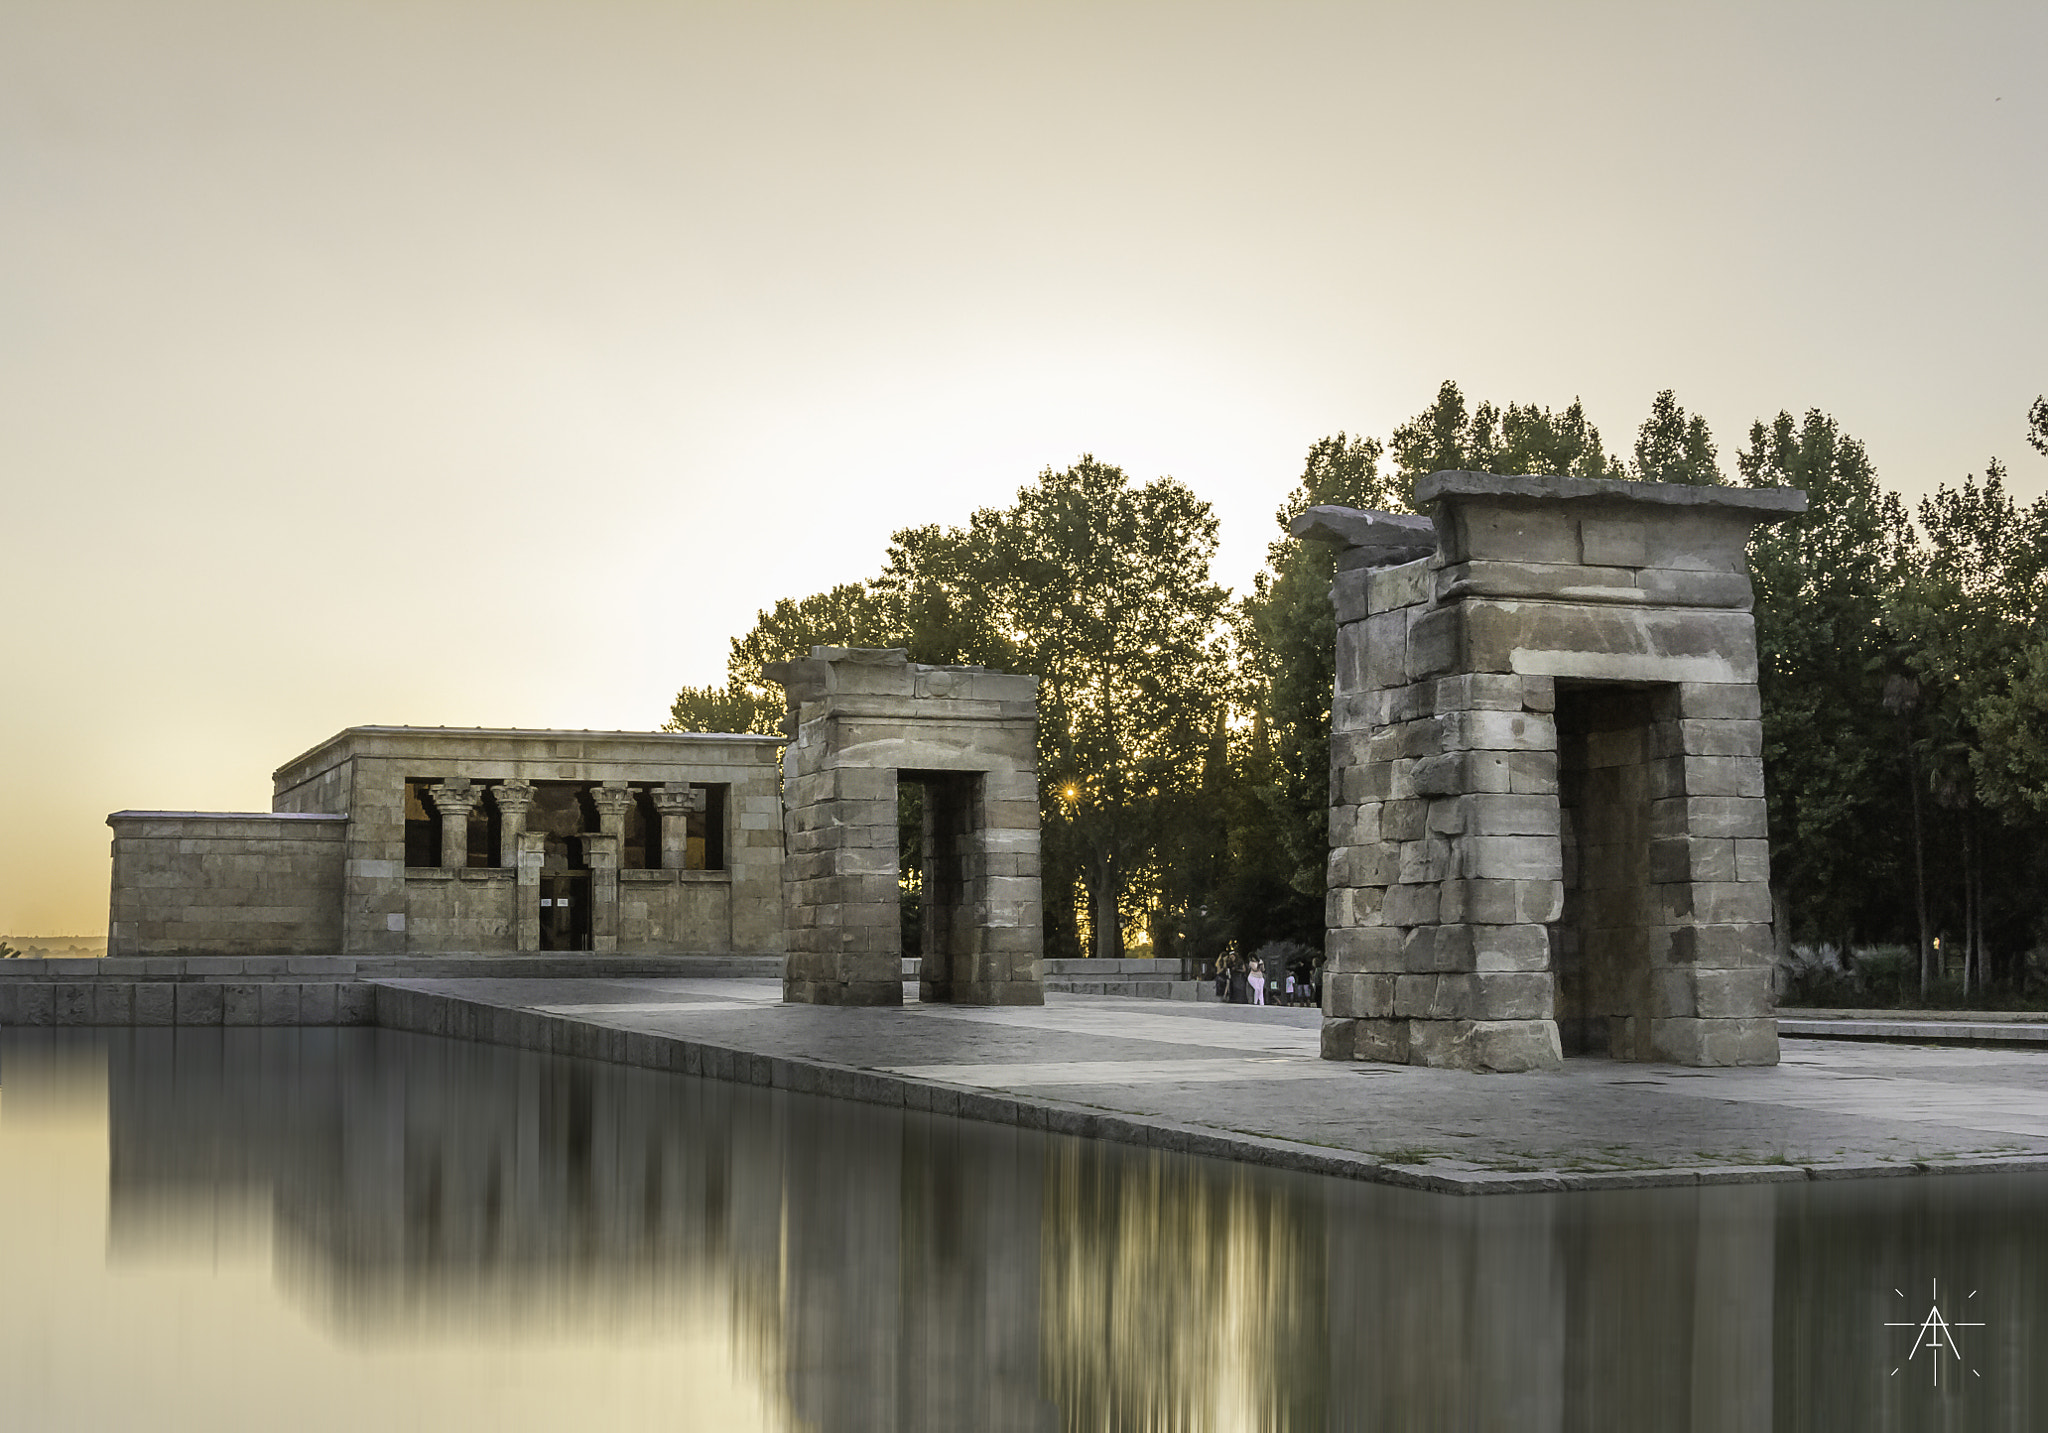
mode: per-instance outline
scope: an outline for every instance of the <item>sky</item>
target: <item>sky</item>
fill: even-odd
[[[673,3],[621,0],[0,0],[0,933],[104,933],[111,810],[268,810],[271,770],[349,724],[653,728],[679,685],[722,682],[727,644],[773,601],[873,575],[896,528],[961,521],[1083,454],[1188,484],[1220,517],[1217,580],[1245,591],[1310,444],[1338,430],[1384,437],[1454,378],[1472,399],[1585,405],[1610,447],[1625,452],[1660,388],[1710,421],[1728,467],[1752,419],[1820,407],[1867,446],[1883,480],[1913,498],[2003,458],[2022,500],[2048,490],[2048,463],[2024,444],[2026,407],[2048,387],[2048,5],[2025,3],[1170,3]]]

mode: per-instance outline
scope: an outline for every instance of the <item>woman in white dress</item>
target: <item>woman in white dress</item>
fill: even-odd
[[[1263,961],[1255,960],[1251,966],[1249,976],[1252,994],[1252,1005],[1266,1005],[1265,993],[1266,979]]]

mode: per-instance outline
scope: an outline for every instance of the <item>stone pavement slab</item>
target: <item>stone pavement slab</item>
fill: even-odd
[[[1712,1069],[1578,1059],[1555,1071],[1505,1075],[1319,1059],[1320,1012],[1051,994],[1043,1007],[850,1008],[783,1004],[773,981],[636,978],[576,980],[405,980],[380,982],[379,1023],[516,1043],[758,1083],[1462,1193],[2048,1167],[2048,1051],[1787,1040],[1779,1067]]]

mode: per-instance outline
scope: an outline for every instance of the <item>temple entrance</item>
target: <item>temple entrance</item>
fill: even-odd
[[[981,779],[979,772],[899,772],[899,811],[912,819],[899,821],[899,852],[905,903],[904,954],[920,956],[920,999],[940,1001],[953,1000],[955,981],[973,981],[974,944],[978,928],[971,918],[970,882],[989,873],[968,853],[981,823],[978,816]]]
[[[1665,709],[1675,709],[1675,688],[1560,683],[1556,691],[1560,833],[1563,851],[1563,909],[1551,932],[1556,1017],[1562,1054],[1644,1060],[1652,1058],[1651,1025],[1655,1012],[1651,942],[1660,920],[1654,906],[1651,817],[1659,749],[1657,717]]]
[[[570,868],[565,855],[557,855],[554,838],[549,841],[548,864],[542,870],[539,883],[540,950],[545,951],[586,951],[593,949],[591,874],[587,868]],[[562,845],[580,847],[582,842],[566,842]]]

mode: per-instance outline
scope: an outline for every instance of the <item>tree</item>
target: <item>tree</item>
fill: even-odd
[[[2038,396],[2029,411],[2029,422],[2028,443],[2040,453],[2048,457],[2048,396]]]
[[[1086,456],[1065,471],[1045,470],[1009,510],[977,512],[963,538],[974,557],[989,628],[1014,650],[1019,669],[1040,675],[1039,736],[1048,904],[1062,900],[1061,884],[1077,877],[1086,890],[1095,955],[1119,955],[1128,885],[1134,871],[1156,858],[1168,821],[1200,779],[1211,726],[1227,681],[1220,622],[1229,596],[1207,576],[1216,544],[1216,520],[1209,506],[1169,477],[1135,487],[1121,470]]]
[[[1650,415],[1639,430],[1634,446],[1633,476],[1641,481],[1703,485],[1721,484],[1725,481],[1718,464],[1716,447],[1704,419],[1697,414],[1688,416],[1675,399],[1674,391],[1666,388],[1655,395]]]
[[[1431,407],[1395,430],[1389,448],[1397,466],[1402,508],[1412,507],[1413,481],[1436,471],[1465,469],[1504,474],[1538,474],[1598,478],[1625,478],[1629,474],[1620,460],[1606,455],[1597,428],[1587,418],[1577,397],[1561,414],[1530,404],[1509,403],[1504,409],[1485,401],[1469,411],[1457,383],[1446,379]]]
[[[1062,473],[1047,469],[1008,508],[977,511],[965,528],[916,527],[894,533],[878,577],[765,609],[750,632],[732,642],[725,689],[686,689],[675,699],[670,729],[695,729],[709,721],[750,719],[755,730],[772,730],[783,703],[760,676],[767,662],[806,655],[811,645],[902,646],[920,663],[981,665],[1040,675],[1039,734],[1044,881],[1049,946],[1070,945],[1078,926],[1073,896],[1077,882],[1086,889],[1096,954],[1119,953],[1133,879],[1183,902],[1199,885],[1174,873],[1210,849],[1189,839],[1193,825],[1221,817],[1199,795],[1229,688],[1221,621],[1228,595],[1207,577],[1217,538],[1211,508],[1170,477],[1135,486],[1121,470],[1086,456]]]
[[[1338,433],[1310,446],[1300,478],[1274,515],[1280,534],[1267,548],[1267,563],[1233,622],[1239,685],[1237,701],[1253,717],[1242,772],[1257,800],[1238,811],[1232,848],[1247,878],[1235,901],[1240,944],[1278,935],[1320,945],[1328,857],[1329,751],[1335,657],[1335,620],[1329,597],[1337,555],[1331,544],[1298,540],[1290,533],[1291,520],[1315,505],[1337,505],[1381,511],[1409,511],[1413,484],[1391,479],[1379,470],[1384,448],[1377,440]]]
[[[1899,497],[1880,488],[1865,449],[1824,414],[1814,409],[1797,422],[1785,411],[1769,424],[1755,421],[1736,463],[1747,486],[1796,486],[1808,491],[1809,511],[1797,519],[1759,528],[1751,546],[1774,894],[1780,901],[1781,941],[1790,937],[1785,921],[1811,938],[1837,940],[1845,951],[1859,921],[1872,915],[1864,898],[1894,867],[1893,793],[1902,791],[1899,729],[1885,719],[1885,677],[1896,646],[1886,618],[1910,551],[1911,531]]]
[[[661,730],[673,732],[747,732],[769,734],[778,730],[783,710],[783,703],[770,701],[745,688],[728,685],[724,687],[683,687],[675,696],[668,719],[662,723]]]
[[[865,584],[843,584],[802,599],[779,599],[772,608],[758,612],[755,624],[745,635],[730,640],[726,682],[723,687],[683,687],[677,694],[661,730],[684,732],[748,732],[771,734],[779,731],[786,704],[780,687],[766,681],[761,671],[768,662],[806,657],[813,645],[883,647],[902,644],[903,639],[895,611]]]

